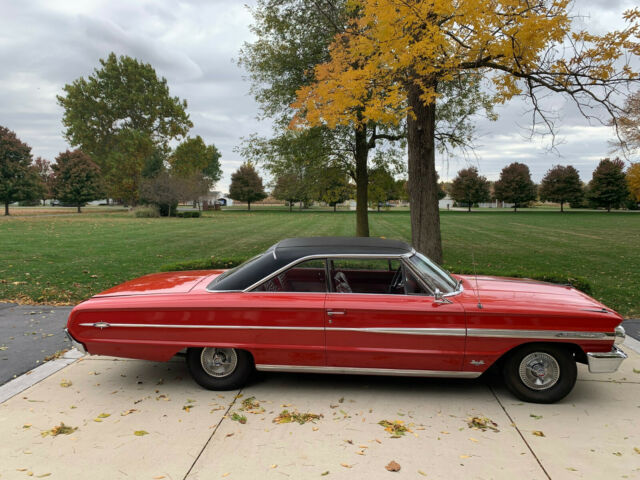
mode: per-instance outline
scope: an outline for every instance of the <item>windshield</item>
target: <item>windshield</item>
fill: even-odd
[[[237,266],[231,269],[227,270],[215,278],[208,287],[210,289],[215,289],[215,285],[226,278],[233,273],[243,269],[249,265],[253,263],[264,255],[264,253],[257,255]]]
[[[407,259],[414,266],[426,283],[434,289],[437,288],[443,293],[451,293],[455,291],[457,287],[457,282],[447,272],[425,256],[419,253],[417,253]]]

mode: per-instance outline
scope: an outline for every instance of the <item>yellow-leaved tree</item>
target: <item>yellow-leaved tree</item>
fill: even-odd
[[[640,202],[640,163],[632,163],[628,169],[626,173],[626,177],[629,189],[631,194],[633,198],[636,202]]]
[[[436,106],[441,84],[470,76],[481,76],[493,85],[493,103],[503,103],[522,94],[532,102],[534,126],[539,122],[553,130],[553,124],[540,104],[541,96],[550,92],[565,94],[575,102],[585,116],[606,114],[605,121],[619,117],[622,90],[638,79],[630,64],[631,57],[640,53],[638,41],[640,9],[624,12],[627,28],[601,35],[574,29],[570,0],[350,0],[356,14],[348,30],[336,35],[330,50],[330,60],[315,67],[315,83],[299,89],[296,104],[297,116],[293,124],[298,127],[321,125],[365,125],[372,122],[391,124],[407,119],[409,187],[411,210],[412,242],[415,248],[437,261],[442,261],[434,135]],[[603,107],[594,113],[593,106]]]

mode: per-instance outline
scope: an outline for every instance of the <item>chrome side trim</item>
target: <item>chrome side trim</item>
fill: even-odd
[[[468,328],[466,334],[470,337],[475,337],[514,338],[541,339],[554,339],[577,340],[612,340],[614,336],[614,332],[591,332],[569,331],[547,330],[528,330],[506,329],[488,329]]]
[[[389,369],[371,368],[349,367],[321,366],[305,366],[277,365],[257,364],[256,369],[260,371],[295,372],[296,373],[320,373],[343,374],[372,375],[399,376],[430,377],[478,378],[483,372],[445,371],[419,370],[399,369]]]
[[[349,328],[335,327],[327,327],[326,331],[350,331],[371,333],[392,334],[414,335],[437,336],[466,336],[466,328],[398,328],[376,327]]]
[[[224,329],[247,330],[284,330],[307,331],[325,331],[324,327],[282,326],[253,326],[231,325],[198,325],[188,324],[184,325],[158,324],[111,323],[109,327],[136,328],[156,328],[179,329]],[[377,328],[373,327],[353,328],[327,327],[326,331],[349,331],[370,333],[393,334],[418,335],[445,336],[465,336],[465,328],[459,328],[448,329],[438,328]],[[93,323],[81,323],[80,326],[100,328],[99,324]]]
[[[298,330],[319,331],[323,331],[325,327],[321,327],[275,326],[253,326],[231,325],[199,325],[187,324],[183,325],[169,324],[145,324],[123,323],[111,323],[110,327],[135,328],[157,328],[180,329],[231,329],[254,330]],[[92,323],[83,323],[79,326],[85,326],[96,327],[96,324]]]
[[[623,360],[628,358],[627,354],[614,345],[610,352],[587,352],[588,365],[590,373],[611,373],[616,372]]]

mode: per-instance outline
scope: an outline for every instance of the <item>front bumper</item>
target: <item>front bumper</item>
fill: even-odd
[[[629,357],[620,349],[615,344],[610,352],[591,352],[587,353],[588,365],[590,373],[613,373],[618,369],[623,360]]]
[[[64,331],[68,339],[71,341],[72,347],[76,349],[83,354],[87,354],[87,352],[83,344],[77,341],[69,332],[67,328],[65,328]]]

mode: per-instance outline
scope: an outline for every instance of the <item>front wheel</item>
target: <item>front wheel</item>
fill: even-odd
[[[186,360],[189,372],[197,383],[208,390],[230,390],[242,387],[246,382],[253,369],[253,361],[251,356],[248,352],[231,348],[204,347],[206,348],[190,348],[187,353]]]
[[[562,346],[550,345],[527,345],[517,350],[508,357],[503,366],[503,375],[505,383],[509,390],[520,399],[528,402],[539,403],[553,403],[565,397],[574,387],[577,376],[577,369],[575,361],[570,351]]]

